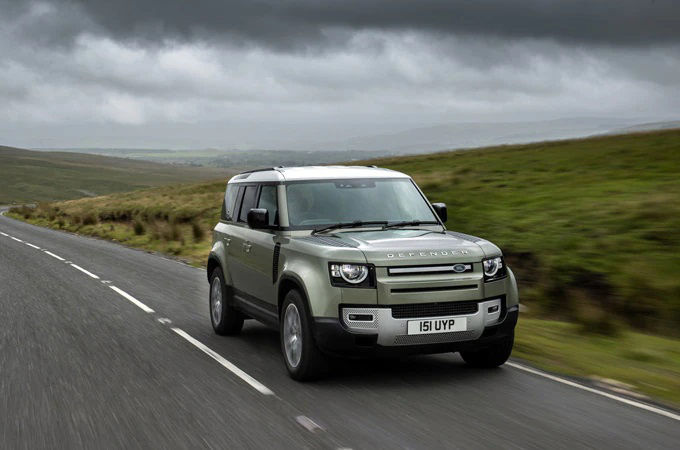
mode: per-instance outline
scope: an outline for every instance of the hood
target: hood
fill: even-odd
[[[379,266],[392,265],[423,265],[459,262],[479,262],[485,257],[500,254],[500,250],[493,244],[475,237],[451,232],[442,233],[425,230],[399,229],[390,229],[382,231],[345,231],[336,233],[334,236],[360,249],[365,255],[368,262]]]

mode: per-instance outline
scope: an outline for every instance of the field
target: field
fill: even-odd
[[[448,228],[488,238],[500,245],[518,278],[522,303],[527,307],[519,332],[515,354],[548,369],[579,376],[595,375],[628,382],[638,391],[677,402],[680,361],[677,338],[680,321],[680,171],[680,130],[666,131],[522,145],[506,146],[368,161],[364,162],[403,171],[413,176],[432,201],[445,201],[449,207]],[[12,216],[37,224],[115,240],[131,246],[171,254],[196,265],[204,265],[210,246],[210,230],[217,221],[224,188],[224,181],[177,186],[165,186],[92,198],[42,204],[36,209],[13,210]],[[653,337],[649,333],[665,335],[669,338]]]
[[[186,167],[120,158],[64,152],[39,152],[0,146],[0,204],[20,203],[61,200],[128,191],[173,183],[188,183],[211,179],[225,179],[229,171],[221,169]]]
[[[628,330],[622,330],[615,336],[583,333],[578,324],[533,318],[522,315],[518,324],[512,357],[523,359],[540,368],[547,371],[585,379],[595,384],[602,384],[607,388],[623,388],[625,393],[643,394],[664,401],[675,408],[680,407],[680,340],[646,334]]]

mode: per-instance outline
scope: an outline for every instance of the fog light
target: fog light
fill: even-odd
[[[494,313],[498,311],[499,309],[499,305],[496,305],[488,307],[488,313]]]
[[[352,321],[367,321],[372,322],[373,320],[373,315],[371,314],[349,314],[348,318]]]

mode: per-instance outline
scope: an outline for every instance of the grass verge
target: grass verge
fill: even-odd
[[[623,331],[615,336],[606,336],[594,334],[583,334],[577,324],[532,318],[528,318],[522,315],[518,323],[513,357],[521,358],[544,370],[581,378],[611,379],[631,385],[633,391],[658,399],[675,408],[680,407],[680,341],[676,339],[650,335],[632,331]]]

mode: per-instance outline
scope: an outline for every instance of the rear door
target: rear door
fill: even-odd
[[[221,210],[220,219],[214,230],[214,242],[220,241],[224,244],[225,253],[219,257],[226,257],[227,263],[229,259],[229,249],[232,239],[234,217],[234,210],[237,205],[237,199],[239,190],[239,186],[236,184],[228,184],[226,188],[225,195],[223,199]]]
[[[247,219],[247,214],[250,209],[255,207],[259,186],[256,184],[240,184],[237,196],[236,207],[233,214],[234,220],[230,235],[230,239],[228,250],[228,265],[234,287],[237,295],[244,294],[248,294],[254,281],[251,276],[248,269],[248,260],[250,251],[246,245]]]

